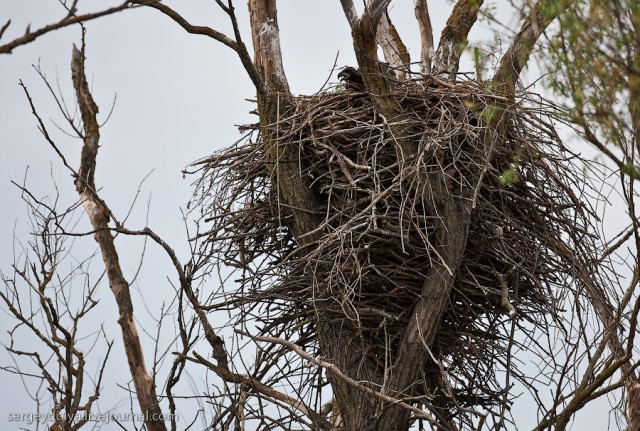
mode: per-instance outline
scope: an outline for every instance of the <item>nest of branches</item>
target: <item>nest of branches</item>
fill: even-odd
[[[234,146],[195,164],[201,174],[194,199],[207,223],[202,252],[225,266],[237,269],[234,283],[225,287],[224,301],[216,301],[221,308],[234,304],[245,309],[237,319],[258,321],[260,334],[285,336],[310,352],[318,352],[315,317],[321,312],[355,322],[366,345],[363,350],[370,360],[387,361],[403,333],[432,264],[440,258],[434,228],[438,215],[419,178],[445,174],[451,191],[473,207],[464,257],[457,272],[449,307],[432,350],[438,364],[428,364],[446,378],[441,394],[459,407],[504,405],[505,381],[499,382],[495,373],[515,366],[508,358],[515,341],[511,336],[513,325],[524,327],[529,332],[546,331],[547,319],[555,314],[558,295],[585,272],[587,266],[574,251],[593,241],[589,235],[591,214],[578,202],[575,185],[583,183],[582,174],[561,143],[542,106],[523,96],[513,104],[471,80],[454,84],[435,81],[397,84],[394,96],[406,114],[392,120],[377,115],[369,95],[337,88],[314,95],[296,97],[293,109],[282,113],[280,121],[261,130],[258,125],[244,126],[248,134]],[[275,146],[292,149],[299,157],[297,174],[307,180],[320,205],[315,211],[319,222],[314,243],[301,247],[287,227],[293,209],[281,205],[282,179],[267,154]],[[403,130],[402,140],[412,142],[418,153],[408,158],[394,130]],[[505,110],[501,127],[489,125],[498,107]],[[479,148],[490,148],[483,159],[467,157]]]

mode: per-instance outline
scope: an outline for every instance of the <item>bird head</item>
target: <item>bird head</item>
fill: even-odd
[[[348,81],[359,74],[357,70],[354,68],[349,66],[344,68],[339,72],[338,77],[341,81]]]
[[[354,91],[364,91],[365,87],[362,75],[361,76],[360,71],[352,67],[344,67],[338,75],[338,77],[344,84],[347,90]]]

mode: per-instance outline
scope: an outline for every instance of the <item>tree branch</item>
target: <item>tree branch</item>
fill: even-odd
[[[422,74],[429,74],[431,71],[431,65],[434,54],[433,30],[428,10],[427,0],[414,0],[414,12],[419,25],[421,40],[421,46],[420,69]]]
[[[133,307],[128,284],[122,272],[113,237],[108,227],[110,210],[97,194],[94,179],[99,142],[99,124],[97,120],[98,107],[92,97],[84,72],[84,55],[74,46],[72,54],[72,76],[78,104],[85,130],[79,173],[75,181],[76,187],[95,232],[94,238],[100,247],[110,286],[116,300],[120,315],[118,321],[121,327],[124,345],[139,404],[144,415],[146,428],[152,431],[166,431],[152,379],[146,368],[143,351],[133,315]]]
[[[540,0],[535,5],[513,40],[509,48],[502,58],[499,65],[498,70],[494,76],[493,80],[501,89],[507,93],[512,93],[519,76],[531,53],[537,40],[549,24],[573,4],[575,0],[564,0],[560,1],[552,0]]]
[[[0,54],[10,54],[17,47],[28,44],[43,35],[51,32],[71,25],[89,21],[101,17],[115,13],[123,10],[129,8],[130,1],[126,1],[120,5],[98,12],[75,16],[73,8],[63,19],[55,23],[45,26],[32,32],[28,27],[24,35],[0,46]],[[10,19],[0,30],[0,39],[11,23]]]
[[[358,19],[358,14],[357,14],[353,0],[340,0],[343,10],[351,28],[353,28],[357,25]]]
[[[133,3],[153,8],[161,12],[173,20],[189,33],[207,36],[219,42],[235,51],[254,85],[257,91],[261,91],[264,85],[262,80],[256,69],[245,45],[242,41],[231,2],[229,7],[223,7],[223,9],[230,17],[234,30],[235,40],[231,38],[223,33],[209,27],[193,25],[173,9],[158,1],[154,0],[134,0],[130,3]]]
[[[250,0],[249,5],[252,35],[254,50],[254,64],[265,85],[259,90],[278,93],[288,98],[291,94],[285,73],[283,65],[277,16],[276,4],[276,0]]]
[[[328,421],[313,410],[307,407],[304,403],[289,396],[269,386],[262,383],[250,376],[235,373],[227,369],[229,375],[225,378],[220,372],[220,367],[212,363],[197,353],[193,352],[194,358],[188,357],[184,359],[204,365],[219,375],[227,382],[246,385],[252,388],[257,392],[284,403],[297,410],[311,419],[319,429],[329,431],[333,429],[332,425]]]
[[[381,18],[386,11],[388,6],[391,2],[391,0],[371,0],[368,4],[367,8],[374,22]]]
[[[458,0],[442,32],[439,46],[435,56],[435,61],[433,74],[445,73],[453,80],[453,74],[458,73],[460,55],[468,43],[467,38],[469,32],[476,21],[480,7],[482,6],[484,0]]]
[[[300,246],[314,241],[314,235],[307,235],[316,229],[319,223],[315,210],[319,207],[317,197],[311,187],[309,178],[300,174],[300,153],[292,146],[279,144],[277,128],[269,127],[277,124],[284,112],[289,108],[292,101],[291,93],[283,67],[275,0],[250,0],[249,5],[254,55],[254,63],[265,84],[265,91],[258,93],[258,106],[263,136],[268,136],[264,143],[265,156],[269,161],[267,170],[272,179],[274,188],[277,192],[279,202],[282,208],[297,208],[282,215]]]
[[[382,49],[386,61],[393,70],[397,79],[404,80],[409,70],[409,65],[411,61],[409,53],[394,25],[393,25],[387,12],[385,11],[380,20],[376,36],[377,42]]]
[[[302,358],[310,362],[315,365],[325,369],[349,384],[365,393],[376,397],[388,403],[398,405],[414,413],[416,418],[424,419],[436,426],[440,426],[436,419],[424,411],[413,406],[405,402],[382,393],[370,388],[351,378],[340,370],[336,365],[313,356],[309,354],[293,342],[276,337],[254,336],[245,333],[241,333],[255,340],[270,343],[282,345],[293,351]]]

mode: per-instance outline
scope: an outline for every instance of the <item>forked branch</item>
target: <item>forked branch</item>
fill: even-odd
[[[376,32],[375,43],[381,47],[386,61],[393,71],[397,79],[401,80],[405,79],[411,62],[409,53],[396,28],[392,23],[386,8],[389,2],[368,0],[366,13],[368,21],[374,23],[378,21]],[[340,0],[343,10],[352,30],[357,29],[361,18],[358,15],[352,0]],[[384,9],[381,11],[378,9],[384,5]]]

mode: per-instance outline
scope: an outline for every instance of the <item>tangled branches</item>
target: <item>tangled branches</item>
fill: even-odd
[[[364,339],[363,356],[384,370],[390,365],[431,266],[441,258],[434,226],[438,218],[437,190],[431,189],[430,177],[444,174],[450,190],[469,202],[472,211],[463,258],[459,268],[447,268],[456,275],[449,306],[431,351],[432,362],[424,365],[424,372],[435,383],[423,394],[451,418],[468,408],[507,408],[506,383],[497,381],[500,370],[520,376],[510,358],[513,325],[545,332],[545,320],[558,310],[558,295],[589,272],[588,254],[571,250],[589,250],[592,215],[574,193],[582,179],[561,143],[542,106],[524,98],[515,104],[471,81],[455,84],[436,82],[397,84],[394,96],[404,114],[390,120],[377,114],[367,93],[336,90],[296,99],[294,109],[284,113],[277,124],[244,126],[248,134],[238,144],[195,164],[200,174],[193,203],[200,209],[209,229],[198,236],[207,240],[201,251],[215,262],[237,269],[237,284],[225,288],[224,302],[209,308],[226,308],[230,303],[244,308],[236,324],[259,322],[258,335],[282,335],[308,351],[317,352],[316,317],[321,314],[351,321]],[[282,205],[278,191],[286,180],[266,153],[293,146],[299,157],[298,174],[307,180],[320,205],[314,210],[320,222],[313,233],[320,239],[302,247],[286,226],[295,209]],[[500,110],[504,122],[498,128],[491,119]]]

